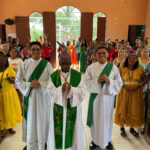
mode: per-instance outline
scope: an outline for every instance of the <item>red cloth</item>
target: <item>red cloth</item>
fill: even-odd
[[[77,45],[71,45],[72,53],[71,57],[72,61],[72,64],[75,65],[77,64],[76,55],[77,55],[76,46]]]
[[[42,47],[42,58],[50,58],[50,53],[53,49],[53,47],[51,46],[47,47]]]
[[[112,47],[108,52],[107,62],[108,61],[109,63],[112,56],[113,52],[114,54],[114,49]]]
[[[113,53],[111,58],[114,60],[114,59],[118,57],[118,51],[116,50],[115,49],[114,53]]]

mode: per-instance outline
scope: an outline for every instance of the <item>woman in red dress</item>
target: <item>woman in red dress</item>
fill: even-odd
[[[73,68],[78,64],[76,60],[77,50],[76,52],[76,47],[75,40],[73,40],[73,44],[71,45],[72,53],[72,57],[71,55],[72,61]]]

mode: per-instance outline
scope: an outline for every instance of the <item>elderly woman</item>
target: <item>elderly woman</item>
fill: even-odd
[[[134,135],[136,137],[140,136],[139,135],[135,130],[134,128],[140,128],[144,123],[144,108],[143,91],[143,87],[147,81],[146,74],[145,76],[144,70],[139,64],[137,55],[136,54],[132,52],[131,54],[130,52],[124,63],[120,68],[120,72],[122,77],[123,83],[124,83],[120,91],[117,96],[116,107],[116,109],[114,118],[114,122],[118,125],[120,126],[120,131],[121,136],[125,137],[126,135],[125,129],[124,126],[125,125],[130,127],[130,133]]]
[[[145,68],[145,66],[150,60],[149,54],[149,50],[146,48],[144,48],[142,53],[142,57],[140,59],[140,63],[143,68]]]

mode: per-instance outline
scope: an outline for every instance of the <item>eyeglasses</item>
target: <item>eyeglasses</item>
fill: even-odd
[[[30,50],[35,51],[40,51],[42,49],[38,48],[33,48]]]
[[[106,52],[101,52],[96,54],[100,55],[106,55],[108,53]]]

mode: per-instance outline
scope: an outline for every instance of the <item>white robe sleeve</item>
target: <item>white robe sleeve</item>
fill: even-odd
[[[30,82],[25,81],[24,76],[25,73],[24,73],[23,69],[24,67],[22,63],[19,67],[16,77],[16,80],[15,81],[19,89],[23,95],[24,96],[28,96],[29,93],[31,88],[30,87]]]
[[[119,70],[116,66],[113,66],[112,70],[114,75],[114,77],[112,80],[111,75],[109,79],[110,79],[110,84],[108,86],[108,94],[113,96],[117,95],[123,84],[122,81]]]
[[[82,101],[83,101],[86,94],[86,88],[83,80],[81,80],[80,85],[79,83],[78,87],[71,87],[71,90],[72,96],[70,100],[71,107],[75,107],[80,105]]]
[[[98,79],[99,78],[92,79],[90,68],[89,66],[86,71],[84,79],[85,83],[86,86],[88,91],[91,93],[100,93],[101,85],[100,87],[100,83],[99,85],[97,81]]]
[[[62,90],[62,86],[60,86],[57,88],[56,88],[51,79],[50,80],[47,87],[47,92],[51,100],[55,103],[61,106],[66,107],[66,101],[63,97]]]

